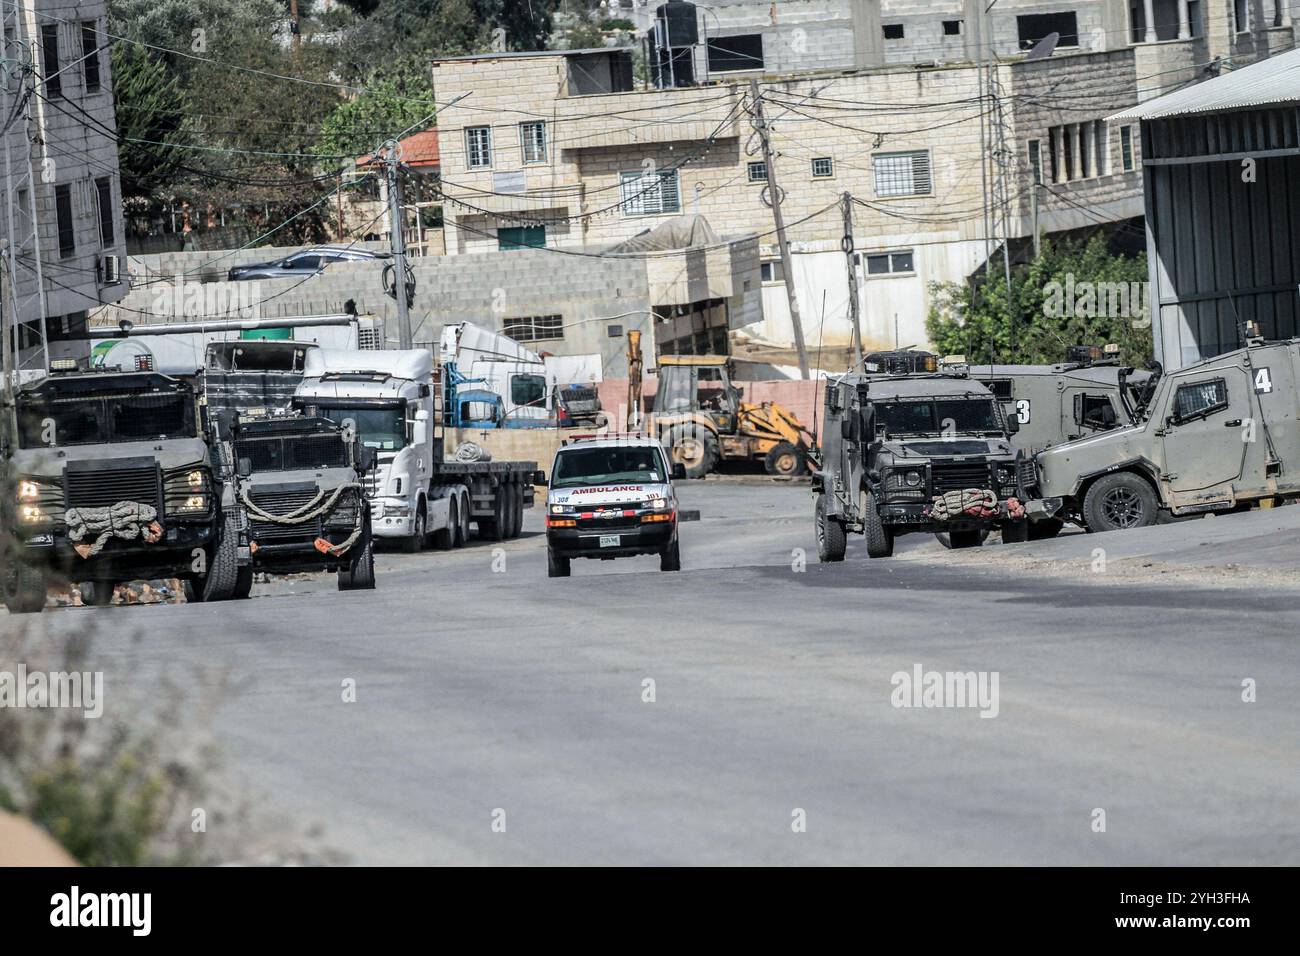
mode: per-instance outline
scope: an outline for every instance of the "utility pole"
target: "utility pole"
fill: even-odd
[[[777,179],[773,152],[771,148],[769,130],[763,111],[763,104],[756,79],[750,79],[750,89],[754,112],[753,124],[761,139],[771,208],[772,207],[795,342],[798,353],[801,379],[809,380],[809,364],[794,287],[794,279],[789,248],[781,206],[781,196]]]
[[[842,197],[842,204],[844,224],[844,232],[842,244],[846,257],[849,297],[849,312],[851,320],[852,340],[857,359],[858,366],[865,368],[865,358],[861,333],[859,292],[855,262],[855,249],[853,236],[852,195],[846,191]]]
[[[393,260],[393,286],[392,293],[397,303],[400,348],[407,351],[413,347],[413,334],[410,321],[407,277],[406,254],[401,196],[400,159],[400,146],[397,140],[390,140],[383,146],[390,227],[390,243]]]
[[[1033,236],[1033,247],[1035,261],[1040,257],[1039,197],[1038,193],[1039,187],[1039,183],[1035,180],[1031,185],[1031,213]]]
[[[291,29],[293,40],[293,49],[296,65],[301,66],[301,32],[298,0],[290,0],[290,15],[292,24]]]

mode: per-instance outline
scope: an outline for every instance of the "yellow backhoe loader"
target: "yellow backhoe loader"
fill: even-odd
[[[814,437],[789,410],[776,403],[749,404],[742,402],[742,390],[731,382],[731,359],[717,355],[663,355],[658,358],[658,387],[654,398],[653,419],[655,432],[676,464],[681,462],[690,478],[702,477],[712,471],[720,460],[761,460],[769,474],[788,477],[805,473],[808,450],[815,444]]]

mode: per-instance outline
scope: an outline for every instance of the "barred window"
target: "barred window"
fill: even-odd
[[[645,216],[681,212],[681,206],[677,170],[673,171],[650,174],[631,172],[622,173],[620,179],[622,207],[625,216]]]
[[[466,150],[469,169],[477,169],[490,168],[492,164],[491,135],[491,128],[487,126],[465,128]]]
[[[1135,167],[1135,157],[1132,126],[1122,126],[1120,130],[1120,139],[1122,159],[1122,167],[1124,171],[1132,171]]]
[[[548,315],[506,318],[503,322],[503,334],[518,342],[531,342],[564,339],[563,317],[558,315]]]
[[[1182,385],[1177,390],[1175,401],[1175,416],[1179,421],[1208,414],[1213,411],[1227,407],[1226,383],[1223,378],[1209,381]]]
[[[831,178],[834,174],[834,168],[833,159],[829,157],[820,157],[812,159],[811,164],[812,177],[817,178]]]
[[[747,177],[749,182],[766,182],[768,177],[765,161],[747,163]]]
[[[542,163],[546,162],[547,154],[545,121],[533,121],[519,124],[523,160],[524,164]]]
[[[875,181],[875,192],[878,197],[897,197],[929,194],[932,190],[930,154],[928,150],[894,153],[876,153],[873,158],[873,166]]]

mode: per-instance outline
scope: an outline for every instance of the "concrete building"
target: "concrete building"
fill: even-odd
[[[89,342],[85,333],[88,310],[121,299],[126,292],[125,253],[110,58],[105,30],[106,4],[100,0],[23,0],[3,5],[4,74],[0,113],[13,120],[3,134],[0,176],[5,177],[6,207],[0,214],[0,239],[5,243],[2,305],[6,329],[16,329],[19,368],[41,369],[46,361],[42,341],[48,341],[50,359],[89,359]]]
[[[1247,322],[1258,322],[1265,339],[1285,339],[1300,335],[1300,237],[1295,228],[1300,219],[1300,51],[1293,51],[1152,101],[1118,115],[1114,122],[1141,122],[1144,143],[1148,250],[1151,269],[1152,319],[1157,359],[1171,370],[1242,346]]]
[[[1058,4],[1004,0],[984,19],[985,3],[917,0],[766,0],[762,2],[690,4],[684,41],[663,51],[646,42],[647,66],[638,77],[635,49],[491,54],[434,61],[433,78],[439,102],[465,98],[440,115],[446,251],[452,257],[521,243],[563,250],[620,241],[681,212],[700,213],[721,234],[759,236],[763,316],[711,315],[739,337],[788,348],[794,335],[773,233],[767,173],[751,121],[750,80],[758,80],[772,135],[805,337],[810,345],[849,343],[848,283],[840,196],[851,193],[863,338],[870,348],[923,342],[933,282],[963,281],[984,265],[1000,267],[1004,237],[1014,256],[1028,248],[1036,214],[1043,233],[1069,232],[1135,220],[1142,215],[1140,127],[1108,125],[1103,118],[1219,68],[1252,61],[1294,45],[1289,9],[1247,2],[1239,14],[1232,3],[1095,0]],[[1061,36],[1051,56],[1031,59],[1023,51],[1052,32]],[[976,62],[990,47],[998,61],[986,71]],[[649,26],[655,6],[630,8]]]

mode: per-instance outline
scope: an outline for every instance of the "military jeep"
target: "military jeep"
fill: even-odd
[[[1014,450],[1009,442],[1016,429],[987,387],[961,374],[907,374],[895,376],[851,374],[828,383],[825,400],[824,458],[813,482],[819,558],[824,562],[844,559],[847,532],[863,533],[870,558],[892,556],[896,536],[919,532],[946,534],[953,548],[977,547],[991,528],[1001,529],[1004,542],[1025,541],[1028,529],[1022,502],[1031,490],[1024,482],[1033,475],[1032,463]]]

